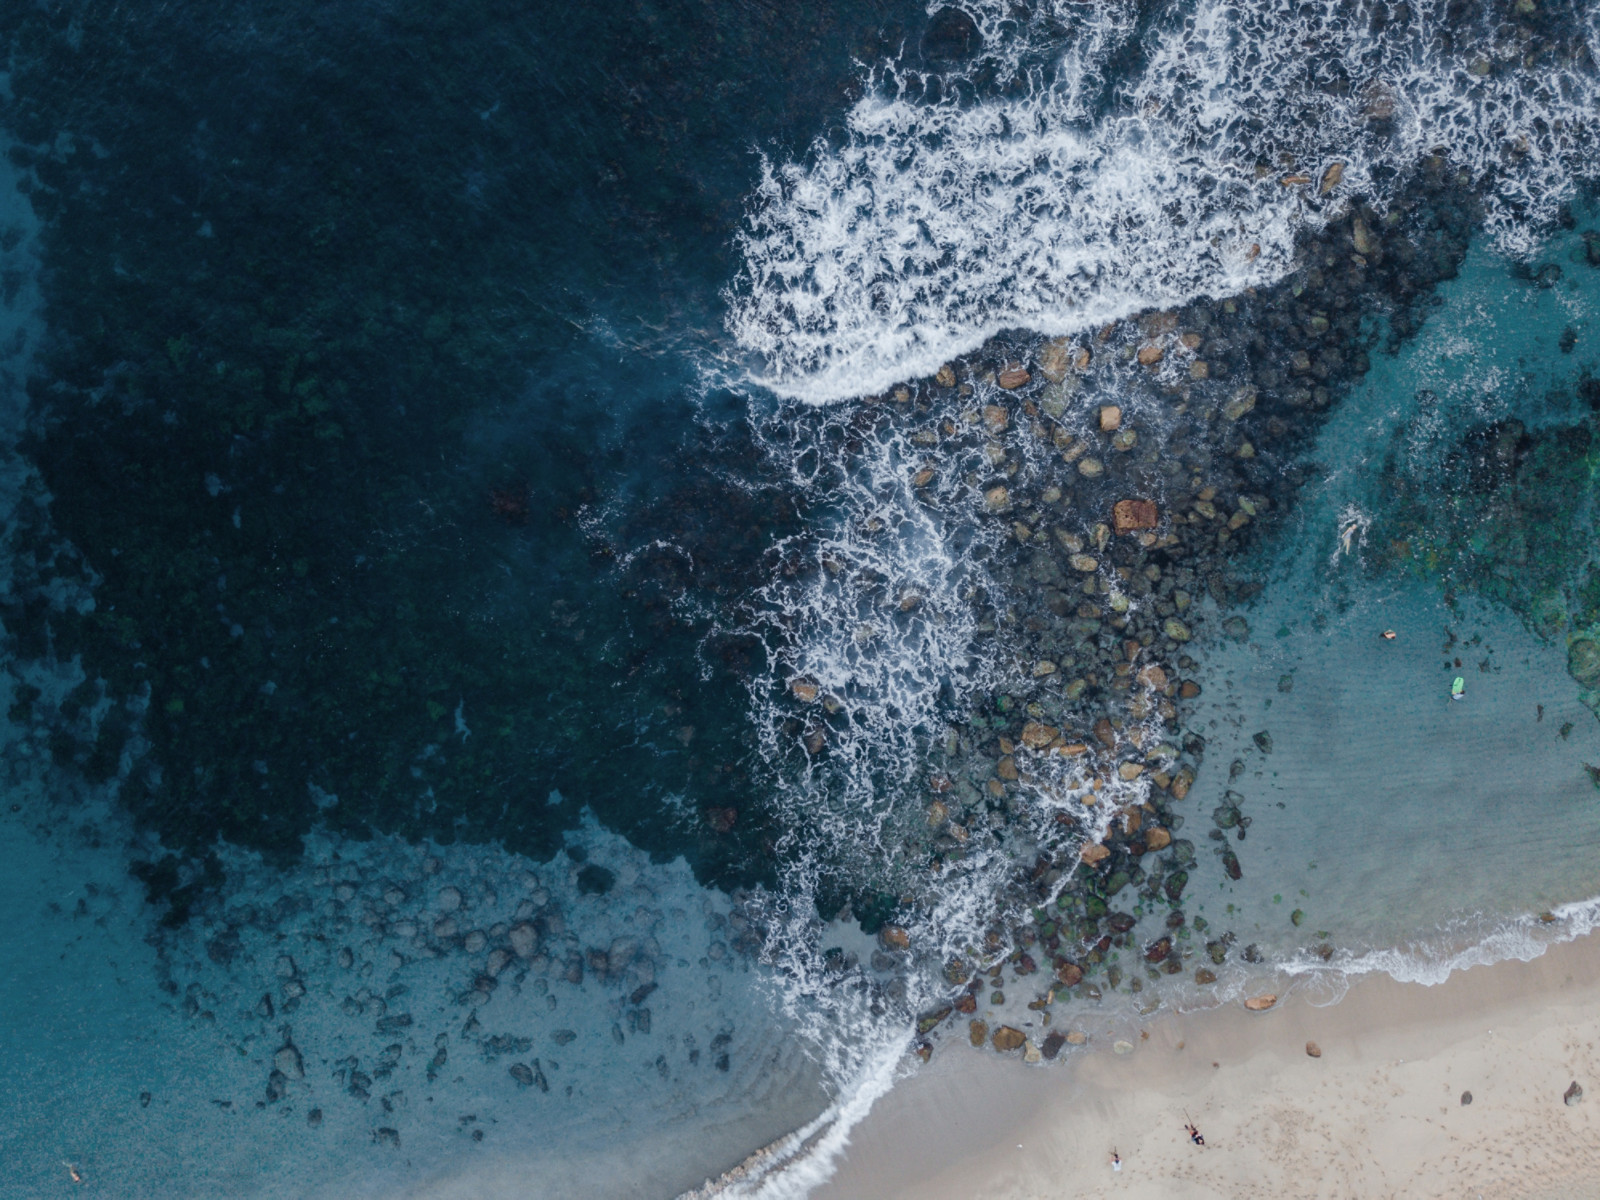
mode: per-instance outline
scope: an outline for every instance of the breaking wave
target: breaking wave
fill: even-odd
[[[1578,183],[1595,175],[1593,116],[1600,104],[1600,13],[1562,6],[1476,7],[1464,18],[1443,0],[1276,3],[1242,8],[1214,0],[1147,19],[1127,0],[1092,6],[1059,2],[1021,28],[998,6],[975,5],[971,14],[988,47],[971,67],[943,78],[904,64],[880,72],[850,114],[841,145],[818,142],[805,162],[766,162],[739,242],[745,266],[729,292],[731,332],[761,362],[756,381],[783,395],[818,403],[880,391],[900,380],[925,375],[1005,327],[1063,334],[1203,295],[1223,296],[1283,278],[1293,265],[1295,237],[1360,194],[1383,211],[1426,155],[1443,155],[1480,188],[1490,231],[1503,251],[1527,253]]]

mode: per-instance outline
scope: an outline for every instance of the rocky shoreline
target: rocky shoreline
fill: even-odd
[[[832,414],[812,419],[860,461],[881,461],[877,447],[893,445],[912,494],[953,541],[972,545],[990,586],[972,586],[973,661],[987,665],[986,683],[942,729],[924,730],[921,801],[908,800],[892,835],[915,869],[885,873],[876,893],[856,891],[840,911],[879,939],[870,963],[843,952],[829,959],[833,972],[861,978],[893,1004],[906,970],[943,974],[945,997],[918,1009],[916,1052],[927,1058],[937,1038],[955,1036],[1036,1062],[1084,1039],[1071,1023],[1072,1003],[1099,1002],[1108,990],[1147,994],[1143,1007],[1157,1005],[1164,976],[1205,989],[1229,960],[1260,961],[1227,926],[1184,913],[1184,895],[1193,877],[1239,878],[1247,868],[1248,803],[1232,789],[1212,814],[1182,811],[1206,756],[1205,738],[1185,727],[1186,703],[1199,695],[1194,656],[1208,639],[1249,637],[1248,601],[1261,589],[1251,551],[1274,534],[1315,465],[1302,460],[1313,434],[1377,353],[1395,348],[1425,322],[1434,284],[1454,276],[1477,220],[1469,178],[1443,158],[1428,159],[1401,202],[1379,214],[1356,197],[1300,246],[1297,270],[1275,287],[1115,324],[1078,338],[998,337],[973,355],[855,406],[846,426]],[[826,779],[832,757],[857,770],[856,695],[830,692],[826,679],[800,671],[787,674],[775,717],[790,770]],[[928,924],[939,893],[916,883],[960,871],[963,860],[998,846],[1017,861],[977,944],[951,954]],[[798,577],[856,589],[883,624],[943,619],[912,586],[888,576],[877,562],[824,552],[790,562]],[[1339,171],[1285,172],[1283,186],[1337,192]],[[1273,751],[1270,729],[1253,739],[1263,760]],[[870,541],[872,515],[856,515]]]

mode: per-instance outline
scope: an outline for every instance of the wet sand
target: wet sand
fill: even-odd
[[[1045,1070],[948,1043],[930,1067],[896,1087],[858,1128],[833,1180],[813,1200],[1074,1197],[1226,1198],[1279,1197],[1570,1197],[1600,1194],[1600,938],[1586,936],[1525,963],[1515,961],[1461,971],[1433,988],[1367,976],[1338,1003],[1320,1008],[1293,994],[1264,1014],[1238,1007],[1151,1020],[1128,1056],[1113,1055],[1109,1036],[1095,1035],[1090,1052]],[[1206,1137],[1206,1149],[1191,1146],[1183,1132],[1186,1112]],[[1574,1107],[1562,1095],[1575,1080],[1588,1094]],[[1111,1149],[1121,1152],[1123,1169],[1112,1173]],[[1322,1057],[1309,1057],[1306,1042],[1317,1042]]]

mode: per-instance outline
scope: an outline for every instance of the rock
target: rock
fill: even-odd
[[[991,1043],[995,1050],[1004,1053],[1008,1053],[1022,1047],[1026,1041],[1026,1036],[1022,1031],[1010,1026],[1001,1026],[995,1030],[991,1038]]]
[[[1012,390],[1025,386],[1031,379],[1031,373],[1019,364],[1012,363],[1007,366],[999,372],[997,382],[1002,389]]]
[[[931,828],[940,828],[949,820],[949,806],[941,800],[934,800],[928,804],[925,810],[926,821]]]
[[[1038,363],[1041,373],[1051,382],[1060,383],[1066,376],[1070,364],[1069,343],[1065,337],[1054,339],[1046,343],[1039,354]]]
[[[299,1080],[304,1077],[303,1062],[298,1048],[291,1042],[287,1042],[275,1052],[273,1061],[275,1069],[283,1073],[286,1078]]]
[[[1222,411],[1225,418],[1230,421],[1237,421],[1254,409],[1257,398],[1257,394],[1254,388],[1247,387],[1239,390],[1224,406]]]
[[[354,963],[354,958],[353,951],[348,947],[343,947],[338,951],[337,958],[337,962],[340,967],[344,969],[350,969]]]
[[[1305,1052],[1310,1058],[1319,1058],[1323,1055],[1319,1045],[1313,1041],[1307,1041],[1305,1048]]]
[[[1188,642],[1192,636],[1190,628],[1183,622],[1174,617],[1165,619],[1163,626],[1163,631],[1167,637],[1174,641],[1181,642]]]
[[[270,1020],[274,1017],[275,1012],[271,994],[262,994],[255,1010],[257,1015],[263,1019]]]
[[[986,427],[992,434],[997,435],[1005,431],[1009,423],[1009,413],[1003,406],[995,405],[988,405],[982,411],[983,419]]]
[[[439,891],[437,899],[438,910],[442,913],[451,913],[460,909],[463,901],[462,894],[459,889],[453,886],[446,886]]]
[[[1270,732],[1263,730],[1252,735],[1252,740],[1260,751],[1264,754],[1268,754],[1272,753],[1273,747],[1273,741]]]
[[[1120,407],[1113,405],[1100,406],[1098,413],[1099,428],[1103,432],[1114,432],[1121,427],[1122,419],[1122,411]]]
[[[1092,866],[1101,862],[1110,857],[1110,849],[1098,843],[1090,843],[1082,848],[1080,855],[1083,862]]]
[[[1152,827],[1145,831],[1144,839],[1147,851],[1158,851],[1165,848],[1171,844],[1172,838],[1170,833],[1167,829],[1160,827]]]
[[[295,978],[299,972],[294,959],[290,955],[282,954],[277,957],[275,968],[275,972],[278,978],[287,980]]]
[[[508,1072],[518,1085],[525,1087],[532,1086],[534,1082],[534,1076],[532,1070],[523,1063],[514,1063],[509,1067]]]
[[[1224,634],[1234,641],[1244,641],[1248,639],[1250,632],[1249,623],[1242,617],[1232,617],[1225,621],[1222,626]]]
[[[1068,561],[1070,566],[1075,570],[1085,573],[1092,573],[1098,569],[1098,560],[1088,554],[1072,554]]]
[[[1584,687],[1592,687],[1600,682],[1600,644],[1590,639],[1577,639],[1569,646],[1568,667],[1569,674]]]
[[[919,1034],[926,1034],[930,1032],[945,1020],[954,1010],[953,1004],[945,1004],[934,1010],[919,1017],[916,1027]]]
[[[1278,999],[1277,994],[1267,993],[1248,998],[1243,1002],[1248,1011],[1257,1012],[1266,1011],[1275,1005]]]
[[[1089,1040],[1089,1036],[1084,1031],[1072,1030],[1066,1034],[1066,1040],[1068,1044],[1079,1046],[1087,1044]]]
[[[884,948],[894,950],[905,950],[909,948],[910,940],[908,931],[901,926],[885,924],[879,931],[879,942]]]
[[[1040,1062],[1042,1058],[1041,1050],[1030,1040],[1024,1041],[1023,1052],[1023,1061],[1028,1064],[1036,1064]]]
[[[507,935],[511,950],[522,959],[531,959],[538,948],[539,938],[536,928],[529,922],[519,922],[510,929]]]
[[[815,682],[808,679],[801,678],[792,681],[790,688],[792,694],[803,703],[812,703],[817,699],[820,693],[820,688]]]
[[[1113,505],[1113,526],[1116,533],[1123,534],[1157,527],[1159,519],[1158,507],[1151,501],[1142,499],[1122,499]]]
[[[955,371],[951,365],[947,364],[940,368],[935,377],[935,381],[942,387],[954,387],[956,383]]]
[[[1137,361],[1144,366],[1156,366],[1164,359],[1164,349],[1156,343],[1150,342],[1141,346],[1137,352]]]
[[[515,956],[510,950],[501,947],[491,951],[488,957],[486,967],[487,972],[492,975],[498,975],[512,962]]]
[[[1038,678],[1043,678],[1055,674],[1057,670],[1057,664],[1053,661],[1046,659],[1035,663],[1032,672],[1033,677]]]
[[[1377,245],[1366,222],[1360,218],[1356,218],[1352,225],[1352,238],[1356,251],[1363,256],[1369,255],[1376,249]]]
[[[1104,473],[1104,465],[1100,460],[1090,457],[1086,457],[1079,460],[1077,464],[1077,471],[1086,478],[1096,478]]]
[[[1058,737],[1060,733],[1058,728],[1035,721],[1029,721],[1024,725],[1021,736],[1022,743],[1028,748],[1036,750],[1046,747]]]
[[[1014,758],[1010,755],[1005,755],[997,762],[996,773],[1001,780],[1016,781],[1019,777]]]
[[[1084,975],[1081,967],[1073,963],[1067,962],[1058,967],[1055,974],[1058,981],[1065,986],[1070,987],[1075,986],[1082,981]]]
[[[992,511],[1001,511],[1008,507],[1010,502],[1008,489],[1003,485],[998,485],[985,491],[984,498],[986,506]]]
[[[1471,1091],[1463,1091],[1460,1098],[1460,1102],[1461,1106],[1469,1106],[1473,1101],[1473,1097]]]
[[[307,1122],[310,1127],[317,1128],[321,1125],[323,1118],[323,1114],[321,1109],[318,1107],[310,1110],[307,1115]]]
[[[1125,1040],[1116,1040],[1113,1044],[1113,1052],[1118,1055],[1127,1055],[1132,1053],[1134,1049],[1134,1045],[1130,1042]]]
[[[1335,161],[1324,171],[1319,187],[1319,194],[1326,195],[1336,188],[1343,179],[1344,163]]]
[[[1160,691],[1166,688],[1168,681],[1168,677],[1164,669],[1155,664],[1148,664],[1137,673],[1136,678],[1141,685]]]
[[[452,917],[440,917],[433,925],[432,932],[435,939],[446,940],[455,936],[458,930],[458,922]]]
[[[1570,1107],[1575,1106],[1581,1102],[1583,1097],[1583,1089],[1576,1081],[1572,1081],[1569,1086],[1563,1094],[1564,1104]]]
[[[737,808],[730,806],[713,806],[707,808],[704,813],[707,824],[716,834],[726,834],[732,831],[737,824],[738,812]]]
[[[1044,1059],[1054,1060],[1066,1042],[1066,1037],[1060,1031],[1053,1031],[1045,1037],[1041,1047],[1041,1053]]]
[[[274,1103],[282,1099],[287,1091],[287,1080],[283,1073],[275,1069],[270,1072],[266,1090],[266,1099],[268,1103]]]
[[[1200,985],[1207,985],[1215,983],[1217,979],[1217,974],[1208,968],[1202,967],[1196,970],[1195,975],[1195,982]]]

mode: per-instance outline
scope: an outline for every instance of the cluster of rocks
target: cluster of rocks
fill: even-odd
[[[635,1038],[647,1038],[641,1069],[666,1081],[678,1068],[699,1066],[706,1043],[712,1070],[730,1071],[731,1027],[710,1028],[701,1044],[688,1034],[678,1056],[676,1032],[663,1039],[650,1007],[674,946],[687,933],[682,917],[649,906],[653,893],[626,867],[605,903],[583,889],[581,853],[534,870],[519,855],[479,849],[429,850],[382,838],[374,844],[313,844],[302,868],[284,873],[242,854],[229,864],[227,886],[200,902],[190,926],[165,932],[158,941],[167,990],[188,1018],[214,1025],[264,1071],[256,1108],[314,1100],[306,1119],[315,1128],[339,1095],[378,1114],[377,1141],[398,1145],[395,1116],[409,1106],[408,1088],[455,1077],[452,1056],[462,1050],[484,1065],[514,1057],[499,1069],[508,1093],[552,1094],[567,1049],[583,1039],[587,1054],[631,1054]],[[716,905],[707,894],[698,944],[702,971],[746,970],[761,937],[743,905]],[[708,1016],[718,1009],[717,975],[707,977]]]
[[[1027,864],[1010,878],[975,949],[940,963],[952,999],[922,1012],[918,1030],[926,1039],[952,1015],[1002,1003],[1004,974],[1032,992],[1041,1025],[1059,998],[1100,999],[1106,988],[1137,992],[1168,974],[1211,985],[1238,939],[1181,908],[1201,855],[1180,809],[1205,761],[1205,739],[1184,727],[1185,703],[1200,695],[1191,648],[1204,637],[1248,638],[1248,619],[1235,611],[1259,591],[1247,552],[1291,507],[1308,470],[1299,458],[1343,387],[1368,370],[1373,312],[1383,312],[1392,343],[1417,328],[1430,286],[1455,273],[1477,213],[1463,173],[1432,157],[1404,199],[1380,214],[1358,199],[1301,245],[1298,271],[1275,287],[1122,321],[1077,338],[998,337],[972,356],[861,404],[851,423],[854,438],[897,445],[916,499],[981,564],[986,582],[973,588],[973,661],[987,664],[987,683],[974,704],[926,739],[922,797],[895,829],[898,845],[933,880],[972,854],[975,837]],[[786,679],[790,746],[817,772],[851,736],[851,695],[835,695],[812,677]],[[823,568],[855,583],[892,620],[915,619],[923,598],[870,568],[844,561]],[[1242,878],[1240,850],[1250,823],[1232,789],[1211,816],[1210,849],[1223,878]],[[919,905],[936,903],[936,890],[901,872],[898,926],[915,956]],[[971,1036],[1004,1051],[1031,1043],[975,1019]],[[898,969],[896,946],[874,968]],[[1259,732],[1257,750],[1271,753],[1270,731]]]

